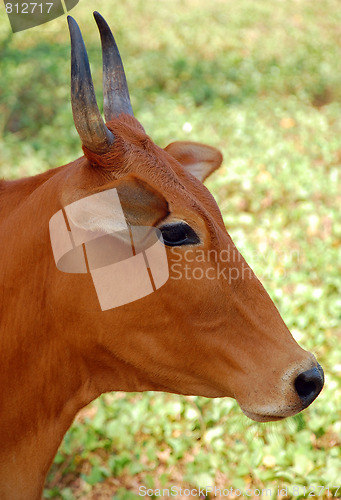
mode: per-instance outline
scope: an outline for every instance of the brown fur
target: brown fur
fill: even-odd
[[[0,500],[36,500],[40,498],[45,477],[62,438],[78,410],[104,392],[116,390],[133,391],[153,390],[216,397],[230,396],[236,398],[243,409],[261,420],[273,420],[297,413],[303,408],[292,384],[297,374],[316,365],[316,359],[296,344],[267,293],[235,248],[225,229],[218,207],[207,189],[189,171],[197,161],[212,161],[207,171],[213,171],[221,163],[221,154],[212,148],[211,158],[195,158],[196,147],[190,148],[183,166],[175,159],[177,146],[172,145],[173,156],[154,144],[134,118],[123,115],[107,125],[117,138],[111,149],[100,156],[84,148],[85,156],[67,165],[34,177],[0,184],[0,238],[2,242],[0,265],[0,307],[1,321],[0,344],[0,444]],[[152,200],[163,221],[185,220],[201,238],[200,250],[234,250],[238,258],[227,264],[239,270],[246,266],[248,277],[229,283],[224,280],[170,280],[156,292],[140,300],[112,310],[101,311],[89,274],[75,275],[58,272],[53,259],[48,228],[49,220],[59,209],[86,195],[128,182],[132,177],[140,186],[147,185],[145,206]],[[181,255],[189,248],[179,247],[176,252]],[[170,264],[174,261],[174,254],[168,249]],[[203,269],[218,262],[201,263]],[[182,143],[180,155],[185,155]],[[143,210],[136,208],[138,217]]]

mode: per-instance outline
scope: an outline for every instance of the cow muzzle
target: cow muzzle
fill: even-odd
[[[283,387],[282,385],[283,392],[286,396],[286,403],[277,401],[269,404],[261,404],[257,403],[250,405],[240,402],[240,406],[245,415],[253,420],[261,422],[274,421],[281,420],[287,417],[292,416],[307,408],[317,397],[320,393],[324,384],[324,373],[322,367],[315,361],[315,366],[306,370],[294,373],[290,369],[282,379]]]

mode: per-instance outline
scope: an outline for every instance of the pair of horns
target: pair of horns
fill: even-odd
[[[105,125],[98,107],[86,49],[78,23],[69,15],[68,22],[71,39],[71,99],[74,122],[83,145],[90,150],[100,154],[106,152],[115,139],[113,134]],[[113,35],[108,25],[104,19],[97,11],[93,13],[100,32],[102,46],[103,70],[104,114],[107,122],[123,113],[133,115],[127,83],[121,58]]]

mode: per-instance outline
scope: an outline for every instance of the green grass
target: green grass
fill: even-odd
[[[108,19],[115,33],[124,60],[135,113],[155,141],[162,146],[178,138],[210,143],[224,152],[224,164],[208,183],[220,206],[227,228],[240,250],[262,280],[296,339],[306,348],[314,352],[325,369],[326,386],[318,400],[304,413],[277,424],[258,424],[246,419],[232,399],[213,400],[152,393],[105,395],[81,413],[66,436],[48,478],[44,498],[79,499],[137,499],[139,486],[157,487],[214,485],[224,488],[272,488],[272,498],[281,498],[276,489],[288,487],[288,498],[303,498],[303,486],[334,486],[341,483],[341,348],[340,344],[341,194],[341,49],[340,34],[341,12],[338,0],[260,0],[218,1],[191,0],[110,2],[82,0],[72,13],[80,22],[90,56],[99,102],[101,98],[101,61],[98,36],[91,14],[95,7]],[[0,174],[9,178],[31,175],[72,160],[82,153],[73,124],[69,97],[69,42],[65,18],[12,36],[5,15],[0,18],[0,128]],[[327,499],[327,490],[315,496]]]

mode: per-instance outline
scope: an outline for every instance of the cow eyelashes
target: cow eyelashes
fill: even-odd
[[[171,223],[165,224],[158,228],[161,232],[163,239],[165,245],[169,246],[173,246],[192,245],[200,243],[200,238],[196,233],[189,225],[184,222],[177,222],[175,223]]]

